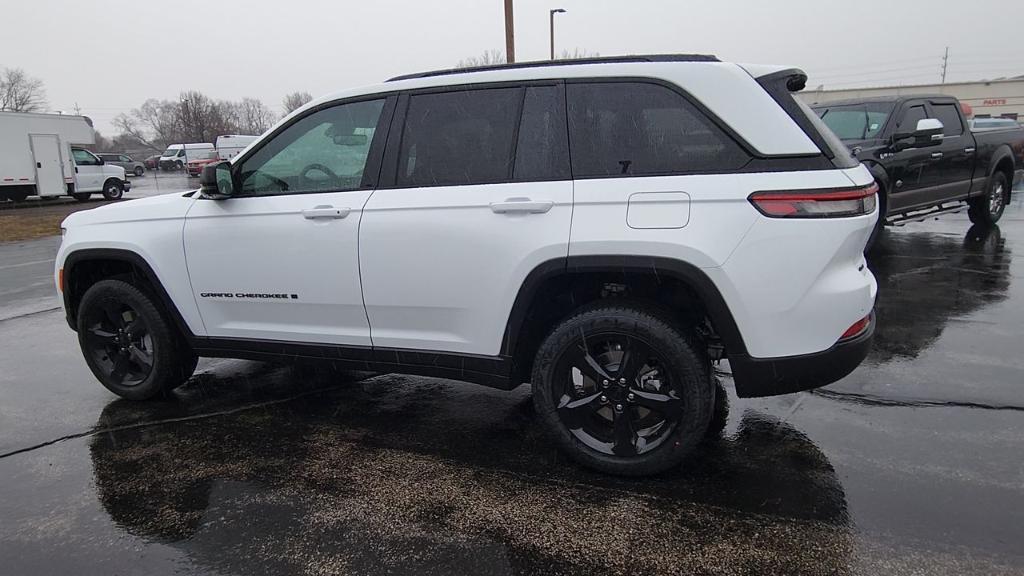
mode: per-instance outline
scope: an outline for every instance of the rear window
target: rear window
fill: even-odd
[[[841,140],[864,140],[876,138],[881,134],[894,106],[893,102],[871,102],[867,103],[830,106],[826,105],[817,106],[813,109],[834,134]]]
[[[790,96],[796,103],[800,110],[808,119],[813,129],[818,132],[833,155],[833,164],[838,168],[849,168],[856,167],[860,162],[852,156],[846,146],[810,107],[799,98],[792,94]]]

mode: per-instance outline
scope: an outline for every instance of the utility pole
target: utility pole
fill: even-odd
[[[514,31],[513,10],[513,0],[504,0],[505,35],[506,53],[506,59],[507,63],[515,63]]]
[[[81,116],[81,110],[79,104],[76,102],[74,107],[75,111],[75,115],[80,116]]]
[[[941,83],[944,84],[946,79],[949,51],[948,45],[945,49],[945,53],[943,58],[942,73],[942,78]]]

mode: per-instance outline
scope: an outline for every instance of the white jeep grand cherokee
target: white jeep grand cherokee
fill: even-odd
[[[791,92],[802,88],[806,76],[796,69],[723,63],[709,56],[667,55],[521,64],[417,74],[326,97],[295,111],[233,160],[206,167],[200,191],[137,200],[70,215],[57,260],[56,279],[70,325],[94,374],[110,391],[130,399],[148,399],[180,385],[192,374],[199,356],[326,361],[343,367],[444,377],[509,389],[530,381],[536,410],[555,443],[579,462],[605,471],[635,476],[676,466],[702,440],[716,403],[711,361],[728,359],[739,397],[783,394],[825,385],[847,375],[865,358],[872,336],[876,284],[861,255],[877,215],[873,177]]]

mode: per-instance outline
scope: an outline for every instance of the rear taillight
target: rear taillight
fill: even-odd
[[[751,194],[749,199],[755,208],[766,216],[776,218],[825,218],[859,216],[871,213],[875,208],[878,186],[873,183],[868,186],[855,188],[782,191],[762,191]]]

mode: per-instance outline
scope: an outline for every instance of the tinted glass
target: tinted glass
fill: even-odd
[[[289,193],[352,190],[360,187],[370,148],[384,102],[380,99],[339,105],[316,112],[296,122],[268,142],[245,161],[239,169],[242,194],[263,195]]]
[[[927,117],[923,105],[915,105],[904,111],[904,112],[897,127],[897,132],[902,133],[911,133],[915,131],[918,121]]]
[[[827,107],[819,107],[815,110],[822,120],[837,137],[843,140],[864,140],[878,137],[893,107],[893,102],[880,102],[852,105],[846,105]]]
[[[86,166],[89,165],[98,165],[97,159],[89,152],[81,149],[73,149],[72,151],[74,160],[76,165]]]
[[[569,105],[570,145],[573,177],[617,176],[633,176],[728,170],[742,166],[749,159],[740,147],[681,95],[663,86],[646,83],[615,82],[611,83],[572,84],[566,86]]]
[[[462,185],[503,182],[511,180],[512,154],[522,93],[522,88],[500,88],[414,95],[410,97],[400,146],[397,182],[399,186]]]
[[[564,98],[556,86],[527,87],[525,96],[515,155],[514,179],[528,181],[570,179],[568,151],[568,139],[564,108]]]
[[[132,158],[128,156],[124,155],[119,155],[119,160],[123,162],[133,162]]]
[[[943,132],[945,136],[956,136],[963,133],[963,129],[958,111],[956,105],[952,104],[933,104],[932,108],[935,118],[942,122],[943,126]]]

